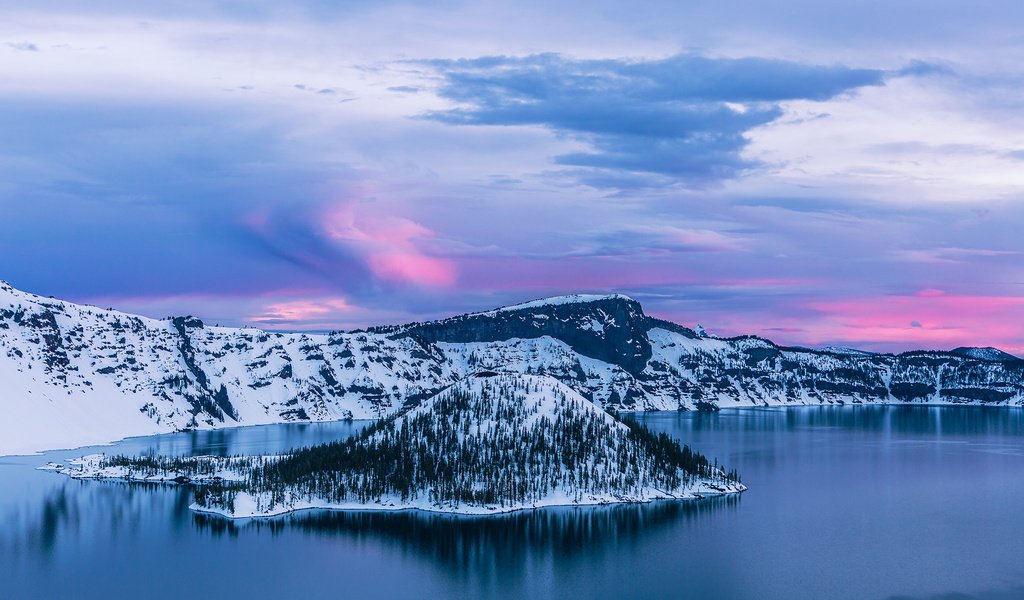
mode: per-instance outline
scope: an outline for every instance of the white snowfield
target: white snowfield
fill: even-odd
[[[430,501],[430,492],[403,501],[398,495],[384,496],[365,502],[337,503],[291,491],[285,503],[274,503],[268,494],[254,494],[241,490],[234,499],[231,507],[190,505],[191,509],[232,518],[268,517],[305,509],[358,510],[419,510],[462,514],[485,515],[552,506],[622,503],[642,503],[658,500],[694,499],[742,492],[747,488],[740,483],[726,479],[723,472],[711,477],[698,477],[679,470],[681,484],[671,490],[644,484],[624,493],[584,493],[565,482],[545,496],[530,502],[481,504]],[[459,443],[475,444],[482,439],[500,439],[506,444],[518,444],[545,419],[552,423],[567,408],[593,416],[600,427],[625,435],[629,430],[624,424],[566,386],[548,377],[503,374],[492,378],[470,378],[459,382],[401,416],[395,422],[395,430],[401,430],[405,421],[437,410],[437,399],[457,389],[475,398],[488,393],[493,396],[500,385],[513,382],[526,388],[513,395],[527,416],[523,421],[501,419],[493,409],[465,425],[464,433],[459,433]],[[185,482],[200,485],[215,483],[247,481],[247,475],[239,470],[246,457],[186,457],[182,459],[204,472],[167,470],[155,472],[137,468],[103,465],[109,456],[94,454],[60,464],[51,463],[39,469],[55,471],[77,479],[115,480],[171,484]],[[581,468],[594,476],[614,470],[614,464],[591,462],[581,463]],[[481,413],[471,400],[471,405],[462,415]],[[437,423],[438,427],[451,427],[443,413]],[[266,456],[263,461],[280,460],[279,456]],[[615,456],[617,446],[608,449]],[[369,439],[381,438],[379,432]],[[624,443],[621,436],[616,443]]]
[[[194,429],[304,421],[377,418],[393,414],[478,371],[487,369],[551,375],[600,406],[615,405],[621,410],[689,410],[694,408],[842,403],[966,403],[1015,406],[1024,402],[1024,362],[992,349],[961,349],[961,354],[885,355],[780,348],[760,338],[718,339],[662,322],[648,323],[637,305],[622,295],[577,295],[538,300],[477,314],[477,326],[487,327],[486,313],[505,320],[519,312],[527,317],[519,337],[470,343],[426,342],[401,329],[323,334],[281,334],[246,328],[209,327],[192,318],[158,320],[32,295],[0,281],[0,456],[106,443],[127,437]],[[640,369],[623,367],[638,356],[633,345],[623,351],[624,360],[586,350],[578,339],[601,340],[625,331],[625,338],[650,350]],[[539,335],[548,326],[576,332],[578,346],[568,334]],[[629,308],[612,315],[607,302],[631,302]]]

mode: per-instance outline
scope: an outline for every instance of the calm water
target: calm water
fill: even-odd
[[[247,594],[254,597],[615,598],[629,597],[678,598],[1024,598],[1024,411],[962,407],[860,407],[725,410],[718,414],[650,413],[636,417],[739,469],[750,491],[735,499],[576,509],[548,509],[502,517],[474,518],[408,513],[395,514],[308,512],[274,520],[239,524],[191,514],[187,488],[119,483],[76,482],[33,468],[50,460],[81,455],[83,450],[55,452],[36,457],[0,457],[0,598],[225,597]],[[359,423],[259,427],[132,439],[102,451],[216,454],[277,451],[351,434]]]

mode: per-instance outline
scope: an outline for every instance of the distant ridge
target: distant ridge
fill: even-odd
[[[380,417],[411,407],[473,373],[490,370],[552,377],[601,407],[619,410],[713,410],[733,406],[869,403],[959,403],[1018,406],[1024,402],[1024,361],[993,348],[959,348],[950,352],[920,351],[892,355],[841,349],[786,348],[754,335],[722,339],[646,315],[638,302],[623,295],[569,295],[427,322],[327,334],[267,332],[251,328],[210,327],[194,316],[159,320],[32,295],[0,282],[0,454],[105,442],[129,436],[187,429],[270,423]]]
[[[993,347],[959,347],[952,350],[951,353],[975,359],[997,362],[1006,362],[1019,361],[1021,359],[1013,355]]]

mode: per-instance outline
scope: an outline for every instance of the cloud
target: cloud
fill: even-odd
[[[309,85],[302,83],[292,84],[292,88],[300,91],[307,92],[321,96],[334,96],[340,93],[345,94],[349,94],[352,92],[335,87],[322,87]]]
[[[707,252],[735,252],[745,249],[745,240],[740,237],[708,228],[694,228],[671,225],[624,226],[598,235],[591,240],[571,252],[570,256],[588,256],[592,257],[611,256],[664,255],[678,253]]]
[[[911,347],[937,349],[947,349],[963,345],[999,347],[1011,352],[1020,352],[1022,328],[1016,324],[1015,316],[1024,306],[1024,297],[941,294],[912,295],[851,298],[811,304],[818,313],[815,335],[841,345],[864,346],[873,349],[899,350]]]
[[[433,287],[447,287],[453,285],[456,279],[455,263],[449,259],[431,255],[424,248],[424,242],[436,235],[433,231],[410,219],[389,216],[360,213],[355,203],[347,203],[331,209],[323,217],[325,230],[329,238],[347,246],[364,256],[367,266],[374,276],[383,280],[397,283]]]
[[[324,13],[271,3],[242,11],[191,1],[173,7],[108,0],[88,4],[56,0],[39,9],[18,3],[4,43],[30,39],[40,53],[0,47],[9,58],[0,94],[0,275],[29,290],[76,299],[105,294],[110,305],[131,309],[130,294],[170,298],[153,316],[199,311],[216,321],[317,328],[426,319],[557,293],[618,291],[642,296],[647,312],[731,334],[762,332],[783,343],[861,345],[892,349],[985,343],[1021,346],[1020,305],[956,304],[949,298],[1021,296],[1024,282],[1019,262],[1022,182],[1021,40],[1004,6],[988,15],[977,7],[888,7],[884,24],[870,6],[849,2],[844,8],[799,0],[795,12],[760,4],[704,6],[700,17],[688,3],[656,3],[582,12],[573,3],[471,3],[441,16],[434,5],[323,3]],[[351,204],[351,221],[331,234],[335,209]],[[654,60],[622,57],[667,56],[683,41],[700,52]],[[857,302],[825,311],[808,305],[846,300]],[[907,308],[890,313],[901,296],[912,297]],[[331,305],[341,297],[358,311]]]
[[[909,262],[943,264],[956,264],[965,263],[977,258],[990,258],[1014,256],[1020,253],[1016,251],[976,248],[942,247],[938,248],[903,250],[894,253],[899,259]]]
[[[370,283],[370,276],[360,258],[314,234],[307,223],[316,221],[309,207],[326,202],[328,187],[333,194],[352,185],[357,176],[342,165],[314,162],[295,156],[280,141],[286,126],[269,118],[252,119],[252,111],[132,105],[64,104],[34,101],[0,101],[0,158],[0,202],[8,217],[0,222],[0,270],[24,287],[60,295],[210,293],[261,293],[276,286],[303,287],[321,286],[336,289],[342,283],[354,293]],[[53,264],[45,273],[38,264]]]
[[[24,42],[8,43],[7,45],[8,47],[17,51],[32,52],[40,52],[39,47],[34,43],[28,42],[22,41]]]
[[[923,77],[936,75],[941,76],[948,76],[955,75],[956,71],[950,65],[943,62],[916,60],[912,60],[905,66],[895,71],[895,75],[900,76],[914,76]]]
[[[354,308],[343,298],[328,298],[326,299],[307,299],[291,300],[271,303],[267,305],[258,313],[250,317],[248,321],[259,326],[268,327],[285,324],[291,326],[298,323],[321,322],[326,322],[338,323],[343,321],[342,317]]]
[[[725,59],[684,54],[658,60],[597,59],[579,60],[555,54],[541,54],[522,57],[493,56],[472,59],[423,61],[443,78],[437,93],[458,106],[426,113],[425,118],[456,125],[539,126],[587,144],[589,149],[557,155],[556,164],[582,169],[575,174],[591,185],[615,187],[630,184],[620,177],[635,174],[653,174],[693,188],[732,178],[760,165],[740,155],[748,142],[745,132],[777,119],[782,113],[781,102],[795,100],[823,101],[865,86],[881,86],[892,73],[883,70],[814,65],[764,58]]]

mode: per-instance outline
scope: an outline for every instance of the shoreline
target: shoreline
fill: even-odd
[[[553,507],[590,506],[603,506],[619,504],[644,504],[656,501],[686,501],[740,494],[748,489],[744,484],[703,480],[676,494],[652,487],[645,488],[640,496],[591,495],[576,501],[570,493],[558,492],[543,500],[527,504],[504,506],[486,506],[466,504],[451,506],[436,505],[422,499],[403,502],[399,497],[385,497],[373,503],[333,503],[317,499],[311,500],[304,499],[265,510],[257,510],[258,503],[256,498],[243,489],[239,491],[232,504],[238,508],[232,511],[190,503],[189,509],[196,513],[213,515],[234,521],[249,519],[270,519],[297,512],[309,510],[394,512],[412,510],[430,513],[466,516],[488,516]],[[99,467],[99,463],[108,456],[101,454],[94,454],[66,460],[66,464],[49,462],[34,469],[42,471],[49,471],[77,480],[144,484],[205,486],[220,483],[245,481],[239,474],[229,469],[219,469],[207,474],[189,476],[176,472],[148,475],[135,475],[121,467]],[[197,461],[214,463],[225,457],[205,456],[188,457]]]
[[[674,410],[620,411],[619,415],[628,415],[644,413],[704,412],[708,414],[715,414],[724,411],[758,409],[790,409],[876,407],[882,406],[936,408],[952,407],[1024,410],[1024,405],[1013,405],[1005,403],[964,402],[857,402],[850,401],[842,403],[800,404],[747,404],[736,406],[719,407],[717,411],[699,411],[695,409],[684,411]],[[378,419],[336,419],[321,421],[292,421],[273,423],[256,423],[248,425],[233,425],[222,427],[202,428],[131,435],[108,441],[88,442],[77,445],[46,448],[33,451],[22,451],[6,452],[0,449],[0,458],[17,457],[35,457],[54,452],[68,452],[91,448],[100,448],[112,446],[128,440],[160,436],[266,427],[275,427],[285,425],[328,425],[346,422],[356,424],[361,423],[372,424]]]
[[[651,504],[655,502],[679,502],[698,501],[742,494],[748,489],[740,483],[740,489],[718,492],[714,491],[695,493],[694,495],[674,496],[669,495],[638,499],[603,500],[575,502],[564,502],[560,500],[549,503],[544,502],[512,507],[504,507],[492,510],[469,511],[463,510],[447,510],[442,508],[416,505],[394,506],[379,504],[315,504],[285,508],[272,512],[239,515],[216,509],[190,504],[188,508],[195,513],[223,518],[235,522],[254,520],[270,520],[307,511],[362,512],[394,513],[401,512],[420,512],[435,515],[447,515],[467,518],[497,516],[532,510],[542,510],[552,508],[581,508],[607,506]]]

